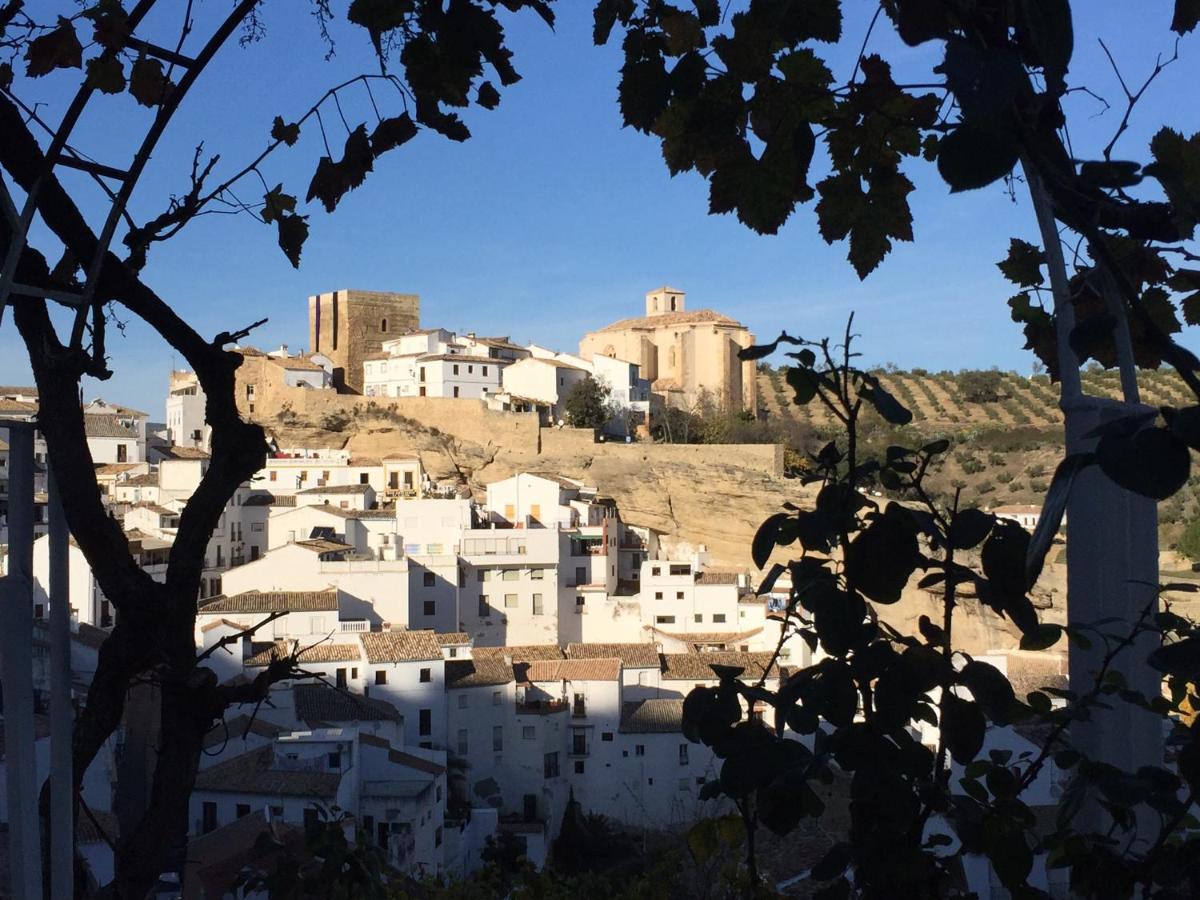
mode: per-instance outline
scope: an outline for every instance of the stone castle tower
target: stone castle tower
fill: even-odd
[[[309,297],[309,347],[311,352],[323,354],[334,362],[333,383],[337,390],[347,393],[362,393],[364,357],[381,349],[382,342],[419,327],[420,300],[418,295],[354,290],[340,290]]]

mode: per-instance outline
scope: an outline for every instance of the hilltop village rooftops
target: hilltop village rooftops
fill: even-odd
[[[556,644],[544,645],[520,645],[493,647],[477,647],[472,650],[472,655],[475,659],[496,658],[510,658],[514,663],[541,660],[561,659],[566,658],[563,649]]]
[[[300,663],[359,662],[362,658],[362,649],[358,643],[331,643],[325,642],[311,646],[299,648],[297,658]],[[243,665],[248,668],[256,668],[265,667],[275,660],[285,658],[294,651],[293,641],[279,640],[269,649],[255,654],[245,659]]]
[[[445,664],[446,689],[459,689],[484,686],[501,686],[514,681],[513,667],[503,659],[487,658],[479,658],[467,660],[448,660]]]
[[[626,668],[659,668],[661,664],[658,647],[652,643],[568,643],[565,652],[567,659],[577,659],[618,658]]]
[[[226,793],[240,793],[264,796],[283,796],[332,798],[336,795],[343,773],[303,769],[276,768],[274,745],[268,744],[202,770],[196,775],[195,790]]]
[[[663,680],[703,681],[713,680],[717,677],[711,666],[724,666],[743,669],[742,677],[751,680],[761,677],[771,663],[773,654],[769,652],[749,652],[710,651],[701,653],[679,653],[663,654]],[[778,667],[773,665],[767,673],[768,678],[778,677]]]
[[[362,633],[361,640],[369,663],[378,663],[442,660],[441,646],[435,633],[431,631],[389,631]]]
[[[701,309],[692,311],[665,312],[649,316],[631,317],[617,321],[597,330],[601,332],[607,332],[638,328],[653,329],[684,325],[705,324],[723,325],[742,327],[741,323],[736,320],[710,309]]]
[[[296,684],[293,688],[294,703],[297,718],[312,726],[322,722],[402,721],[403,717],[394,705],[381,699],[368,697],[322,684]]]
[[[682,732],[683,700],[670,698],[649,698],[644,700],[622,703],[619,731],[623,733],[677,733]]]
[[[576,681],[616,681],[620,679],[621,659],[612,659],[595,658],[591,659],[535,660],[529,663],[525,673],[525,680],[529,682]]]
[[[202,615],[221,613],[268,613],[280,611],[293,612],[336,611],[338,607],[338,593],[335,588],[319,591],[251,591],[231,596],[217,596],[202,604],[198,611]]]

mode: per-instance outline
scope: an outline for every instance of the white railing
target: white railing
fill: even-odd
[[[339,630],[342,632],[368,632],[370,628],[369,622],[364,619],[362,620],[339,620]]]

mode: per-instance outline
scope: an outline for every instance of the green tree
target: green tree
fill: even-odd
[[[1195,518],[1187,525],[1179,539],[1177,547],[1178,551],[1193,561],[1200,561],[1200,518]]]
[[[999,401],[1003,396],[1002,392],[1003,380],[1001,373],[994,371],[969,370],[960,373],[957,379],[959,389],[965,401],[972,403],[991,403]]]
[[[596,430],[603,428],[612,418],[611,390],[608,385],[589,375],[572,386],[565,399],[564,404],[570,424],[579,428],[590,428]]]

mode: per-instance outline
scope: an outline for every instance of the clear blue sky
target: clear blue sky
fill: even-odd
[[[801,208],[776,237],[758,237],[730,218],[707,215],[707,185],[695,174],[670,178],[654,140],[622,127],[615,102],[620,50],[591,46],[591,3],[564,2],[554,33],[533,15],[510,19],[510,42],[523,82],[505,91],[497,111],[471,110],[466,117],[475,136],[461,146],[427,133],[382,160],[364,187],[348,195],[333,216],[309,203],[311,235],[298,272],[276,248],[273,231],[245,217],[210,216],[193,223],[178,239],[154,249],[145,279],[208,336],[269,315],[270,319],[250,340],[260,346],[307,344],[306,296],[343,287],[419,293],[424,325],[505,335],[573,351],[585,331],[642,311],[644,291],[665,283],[687,290],[689,308],[711,307],[742,320],[764,339],[785,328],[812,338],[839,332],[853,309],[867,360],[934,369],[997,366],[1028,372],[1030,357],[1004,303],[1011,292],[994,267],[1013,235],[1036,239],[1027,199],[1010,200],[1000,186],[951,197],[930,164],[911,161],[916,240],[899,248],[863,283],[846,262],[844,245],[826,246],[817,233],[812,207]],[[290,4],[267,4],[267,39],[247,48],[228,46],[187,100],[135,194],[134,216],[143,220],[161,210],[169,193],[184,188],[192,148],[201,140],[229,166],[245,163],[263,146],[274,114],[294,119],[329,85],[372,68],[364,36],[342,24],[335,33],[338,54],[327,63],[314,22]],[[1095,38],[1103,34],[1130,83],[1142,81],[1159,51],[1171,52],[1170,2],[1157,0],[1144,4],[1076,4],[1077,49],[1070,80],[1108,97],[1112,110],[1081,94],[1071,96],[1072,134],[1077,156],[1095,156],[1119,121],[1123,97]],[[1163,121],[1189,134],[1200,129],[1200,38],[1192,36],[1140,106],[1117,154],[1144,158],[1147,139]],[[109,384],[88,383],[84,392],[143,408],[161,419],[171,350],[132,322],[123,336],[113,333],[110,350],[116,374]],[[122,164],[149,116],[125,98],[110,100],[80,128],[77,145],[102,161]],[[266,179],[302,196],[322,147],[318,132],[307,129],[299,144],[266,168]],[[938,50],[900,48],[883,21],[871,46],[900,61],[898,79],[929,82]],[[847,0],[846,40],[832,55],[837,77],[846,78],[874,4]],[[0,383],[24,383],[30,378],[20,343],[7,317],[0,334]],[[59,108],[73,78],[37,82],[33,96]],[[375,122],[363,93],[343,105],[349,123]],[[335,114],[324,118],[337,157],[346,134]],[[202,19],[228,6],[201,2]],[[245,196],[258,200],[262,187],[247,182]]]

